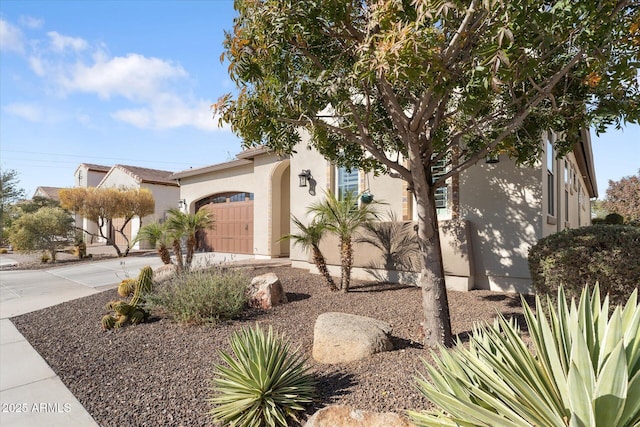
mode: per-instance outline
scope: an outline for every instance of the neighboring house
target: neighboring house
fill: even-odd
[[[562,229],[590,224],[590,198],[598,197],[589,134],[584,131],[581,142],[563,159],[556,159],[550,144],[558,136],[550,131],[543,142],[546,154],[535,167],[518,166],[506,156],[473,166],[448,182],[448,186],[438,190],[436,196],[447,284],[450,289],[485,289],[526,292],[531,290],[527,259],[529,249],[540,238]],[[234,161],[176,173],[172,176],[180,182],[180,196],[191,213],[203,208],[212,210],[216,217],[216,230],[207,234],[205,249],[223,252],[253,253],[258,257],[289,256],[294,267],[316,270],[307,253],[278,239],[290,231],[290,215],[304,219],[308,205],[321,199],[325,190],[339,194],[345,191],[370,192],[376,200],[386,202],[380,209],[393,211],[396,217],[404,221],[415,221],[415,202],[404,181],[388,176],[374,177],[359,171],[332,166],[316,151],[307,149],[307,143],[304,137],[292,158],[280,157],[262,148],[243,151]],[[414,281],[417,275],[402,271],[388,271],[383,254],[366,243],[356,245],[354,277],[382,277],[391,280]],[[327,238],[321,246],[333,272],[339,275],[339,252],[336,239]],[[297,179],[310,171],[309,179]],[[305,188],[300,187],[302,181],[307,181]]]
[[[98,164],[81,163],[74,173],[74,187],[97,187],[98,185],[110,170],[112,166],[96,165]],[[85,235],[85,240],[90,243],[98,240],[98,225],[94,222],[82,217],[76,213],[75,218],[76,225],[92,234]]]
[[[59,191],[64,188],[58,187],[52,187],[38,186],[35,191],[33,197],[42,197],[56,202],[60,202],[59,195]]]
[[[113,165],[96,186],[100,188],[142,188],[150,190],[155,200],[155,213],[141,219],[135,218],[125,227],[125,233],[130,241],[135,238],[141,225],[147,224],[156,220],[163,221],[169,208],[177,207],[180,193],[178,183],[171,178],[173,172],[126,165]],[[109,224],[110,237],[115,238],[118,245],[127,244],[119,234],[114,233],[114,227],[120,228],[124,219],[116,219],[113,224]],[[145,249],[149,248],[148,242],[139,242],[132,248]]]

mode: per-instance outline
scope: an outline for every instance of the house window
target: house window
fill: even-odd
[[[338,199],[343,200],[345,196],[349,193],[358,194],[359,190],[359,169],[352,169],[350,170],[344,167],[338,167],[337,170],[337,186],[336,190]]]
[[[554,178],[554,150],[550,140],[548,138],[547,143],[547,198],[548,214],[554,217],[555,213],[555,205],[554,201],[555,197],[555,193],[554,189],[555,185]]]
[[[435,198],[436,209],[438,210],[438,214],[444,213],[443,210],[446,211],[447,207],[447,199],[448,197],[447,186],[443,186],[436,189],[434,194]],[[446,155],[444,158],[432,165],[432,179],[434,183],[437,179],[446,174],[447,170],[447,160]]]

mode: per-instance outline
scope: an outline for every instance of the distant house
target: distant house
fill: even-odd
[[[520,167],[506,156],[477,164],[448,181],[448,185],[437,191],[436,198],[447,284],[450,289],[487,289],[509,291],[531,291],[527,260],[528,250],[540,238],[562,229],[590,225],[590,198],[598,197],[589,134],[585,131],[579,144],[564,159],[557,159],[551,143],[559,136],[553,132],[546,133],[542,142],[545,154],[535,167]],[[263,148],[242,151],[235,160],[206,167],[178,172],[172,176],[180,185],[180,198],[191,213],[206,208],[216,216],[216,229],[207,233],[203,243],[208,250],[254,254],[257,258],[289,256],[294,267],[316,270],[308,253],[300,248],[278,240],[284,235],[296,231],[290,221],[291,214],[304,220],[308,206],[323,197],[323,190],[340,194],[346,191],[369,192],[400,220],[410,222],[416,219],[415,201],[404,181],[388,176],[375,177],[358,170],[349,170],[332,165],[313,149],[308,149],[309,138],[303,135],[303,141],[292,158],[279,156]],[[412,281],[418,277],[415,273],[390,269],[383,253],[367,243],[356,245],[354,277]],[[335,239],[327,238],[321,246],[333,273],[339,274],[339,250]],[[436,167],[433,174],[444,172]]]
[[[52,187],[38,186],[35,191],[33,197],[40,197],[48,199],[56,202],[60,201],[58,192],[63,188],[59,187]]]
[[[179,184],[171,178],[174,172],[126,165],[113,165],[96,186],[100,188],[124,188],[147,189],[151,191],[155,200],[155,213],[138,220],[132,220],[125,228],[125,232],[130,242],[137,235],[140,226],[157,220],[164,220],[167,211],[171,208],[178,206],[179,194]],[[118,245],[126,244],[123,238],[114,232],[114,228],[121,228],[123,219],[116,219],[109,229],[110,237],[115,238]],[[148,242],[139,242],[133,247],[139,249],[149,248]]]
[[[110,170],[112,166],[96,165],[98,164],[81,163],[76,169],[74,173],[74,187],[97,187],[98,185]],[[80,216],[81,215],[76,214],[75,219],[77,226],[91,233],[84,238],[90,242],[94,242],[98,237],[93,237],[98,234],[98,225],[94,222]]]

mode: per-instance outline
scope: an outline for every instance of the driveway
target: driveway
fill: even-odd
[[[44,270],[20,270],[0,271],[0,318],[8,318],[54,305],[70,300],[90,295],[116,286],[124,278],[137,276],[142,267],[148,265],[154,268],[162,265],[160,258],[154,254],[149,255],[114,259],[56,267]],[[5,258],[4,263],[10,262]]]

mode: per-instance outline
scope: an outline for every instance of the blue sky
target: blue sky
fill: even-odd
[[[233,89],[225,64],[220,63],[224,29],[231,29],[234,13],[232,0],[128,1],[0,0],[0,165],[2,169],[14,169],[19,172],[20,184],[30,197],[38,186],[73,186],[73,172],[80,163],[126,164],[177,171],[231,160],[240,149],[239,140],[226,128],[219,128],[208,107],[220,96]],[[640,126],[634,125],[622,131],[611,130],[593,141],[600,196],[604,196],[608,180],[635,174],[640,167]]]

